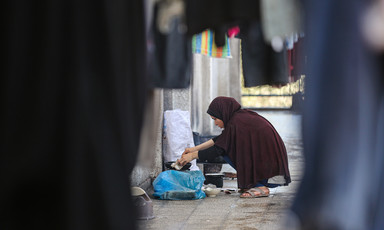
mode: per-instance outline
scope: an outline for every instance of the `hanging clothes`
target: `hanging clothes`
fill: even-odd
[[[294,46],[292,50],[292,67],[291,75],[295,81],[299,79],[300,79],[301,75],[305,75],[306,73],[306,67],[307,63],[306,56],[307,56],[306,52],[304,48],[306,40],[306,38],[304,37],[299,37],[297,41],[297,42],[294,43]]]
[[[182,28],[182,20],[181,16],[176,16],[170,19],[169,18],[168,26],[169,30],[168,33],[162,33],[158,28],[157,21],[159,8],[159,4],[156,4],[154,8],[154,13],[151,30],[149,33],[147,44],[148,42],[149,76],[151,86],[157,88],[187,88],[190,84],[192,72],[192,49],[191,40]]]
[[[260,0],[261,10],[261,18],[264,40],[269,43],[276,37],[284,38],[293,34],[301,32],[300,20],[302,16],[300,1],[298,0]]]
[[[214,31],[216,36],[214,40],[217,46],[223,46],[225,43],[225,34],[227,34],[228,29],[236,25],[241,21],[253,19],[259,20],[260,16],[259,9],[259,1],[247,0],[239,0],[235,1],[227,0],[212,0],[208,1],[202,0],[186,0],[186,6],[185,10],[186,14],[186,24],[188,29],[187,33],[190,36],[200,33],[207,29],[210,29]]]
[[[216,30],[220,28],[226,27],[226,29],[219,29],[226,32],[228,28],[235,26],[240,22],[244,21],[253,20],[260,21],[260,2],[252,0],[238,0],[234,1],[230,0],[186,0],[186,23],[188,30],[188,34],[191,36],[195,34],[200,33],[205,30],[209,28],[213,30]]]
[[[229,38],[233,38],[235,37],[239,34],[240,30],[241,29],[237,26],[229,28],[227,34],[228,32],[228,36]]]
[[[286,50],[284,49],[278,53],[273,51],[270,45],[265,43],[265,39],[261,31],[260,1],[246,0],[233,1],[227,0],[213,0],[209,1],[197,0],[186,0],[186,22],[189,35],[193,35],[209,28],[215,31],[222,31],[240,24],[240,32],[239,36],[242,40],[242,46],[243,72],[245,80],[245,86],[249,87],[261,85],[284,85],[289,82]]]
[[[215,42],[215,33],[211,30],[206,30],[201,33],[193,36],[192,41],[192,52],[195,53],[201,54],[212,57],[219,57],[224,58],[231,57],[231,54],[229,42],[227,35],[223,35],[225,36],[225,45],[221,47],[218,47]]]
[[[261,24],[255,21],[251,21],[251,22],[240,25],[240,32],[239,37],[242,41],[241,45],[242,47],[242,57],[244,81],[244,87],[252,87],[262,85],[284,85],[289,83],[288,66],[288,57],[285,49],[281,52],[275,52],[270,45],[265,43],[261,27]]]

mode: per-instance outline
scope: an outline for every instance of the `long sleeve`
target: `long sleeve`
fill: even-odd
[[[223,149],[215,145],[211,147],[204,150],[200,150],[198,153],[198,156],[201,161],[204,162],[214,161],[215,158],[225,153]]]

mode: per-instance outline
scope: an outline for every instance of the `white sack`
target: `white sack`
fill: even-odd
[[[164,128],[163,139],[164,137],[163,146],[163,158],[165,162],[170,161],[175,161],[180,158],[185,149],[185,148],[194,147],[193,134],[191,129],[190,120],[190,115],[189,111],[183,111],[178,109],[176,110],[168,110],[164,112]],[[193,160],[190,170],[199,170],[196,164],[196,160]]]

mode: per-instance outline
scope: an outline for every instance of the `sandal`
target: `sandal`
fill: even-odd
[[[241,193],[240,198],[251,198],[268,197],[269,195],[269,193],[267,193],[263,190],[257,187],[255,188],[253,188],[249,189],[242,194]],[[255,191],[256,192],[260,193],[260,195],[255,195]],[[243,194],[248,194],[251,196],[247,196]]]

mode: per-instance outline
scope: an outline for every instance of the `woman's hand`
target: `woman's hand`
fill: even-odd
[[[177,163],[182,166],[186,165],[188,163],[193,160],[198,158],[198,151],[190,152],[188,152],[184,151],[184,152],[181,157],[181,158],[177,160]]]
[[[186,148],[184,152],[183,151],[182,156],[184,155],[195,151],[194,148]]]

